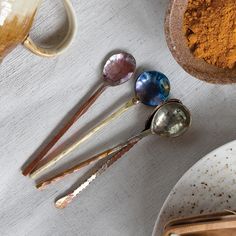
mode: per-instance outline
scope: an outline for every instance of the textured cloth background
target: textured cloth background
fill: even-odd
[[[0,66],[0,181],[0,235],[7,236],[72,236],[76,235],[89,236],[150,236],[159,210],[172,187],[187,169],[203,156],[216,147],[234,139],[236,135],[235,127],[236,109],[236,87],[211,85],[197,80],[185,73],[175,62],[166,46],[163,30],[164,15],[168,0],[97,0],[89,1],[72,1],[78,15],[78,35],[72,47],[63,55],[54,59],[46,59],[35,56],[20,46],[9,55]],[[172,82],[172,97],[180,98],[191,110],[193,117],[193,124],[191,129],[183,138],[172,140],[151,137],[144,140],[86,190],[66,210],[56,210],[53,204],[54,199],[74,185],[78,185],[90,167],[41,192],[35,189],[34,182],[21,175],[21,167],[49,136],[53,130],[67,118],[69,113],[76,105],[84,100],[91,89],[97,86],[99,82],[102,61],[109,52],[118,49],[127,50],[135,56],[140,69],[155,69],[165,73]],[[111,124],[53,169],[51,173],[84,159],[95,153],[123,140],[143,129],[144,123],[152,109],[139,105]],[[133,95],[134,80],[119,87],[111,88],[103,95],[87,114],[70,131],[57,146],[64,143],[69,137],[77,135],[78,131],[86,130]],[[65,21],[63,8],[60,1],[44,0],[32,32],[32,37],[41,42],[58,40],[62,37]]]

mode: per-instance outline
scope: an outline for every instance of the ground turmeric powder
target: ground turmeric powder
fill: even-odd
[[[187,38],[189,47],[197,58],[203,59],[210,64],[214,65],[221,68],[231,68],[235,67],[236,63],[236,0],[189,0],[187,9],[184,16],[184,32]]]

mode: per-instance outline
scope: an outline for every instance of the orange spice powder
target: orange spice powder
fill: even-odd
[[[184,32],[187,38],[189,48],[191,49],[195,57],[203,59],[210,64],[214,65],[221,68],[231,68],[235,67],[236,63],[236,0],[189,0],[187,9],[184,16]]]

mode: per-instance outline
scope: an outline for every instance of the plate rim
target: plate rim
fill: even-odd
[[[220,151],[218,150],[224,149],[228,146],[229,146],[234,143],[236,143],[236,139],[234,140],[229,142],[218,147],[214,149],[204,156],[188,169],[181,177],[176,183],[173,187],[169,193],[160,210],[157,217],[152,234],[152,236],[157,236],[156,231],[157,231],[157,227],[161,214],[166,206],[171,196],[171,193],[174,188],[178,185],[187,173],[193,168],[201,162],[208,158],[210,156],[214,153]]]

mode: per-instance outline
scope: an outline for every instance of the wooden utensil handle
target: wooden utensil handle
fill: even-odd
[[[101,94],[104,92],[108,85],[104,83],[103,83],[89,99],[80,107],[72,117],[66,124],[53,138],[46,146],[36,157],[33,161],[29,163],[23,171],[23,175],[27,176],[29,174],[35,169],[38,164],[51,149],[60,139],[69,129],[81,116],[85,114],[87,110],[91,107]]]
[[[56,208],[62,209],[67,207],[79,194],[89,186],[91,182],[92,182],[102,174],[113,164],[122,157],[123,157],[125,153],[126,153],[138,143],[141,139],[142,138],[134,140],[133,140],[125,147],[118,152],[112,157],[96,171],[82,184],[76,189],[72,192],[61,198],[56,201],[55,204]]]

